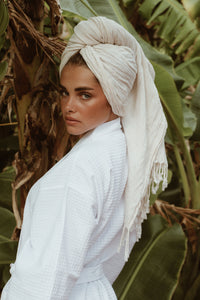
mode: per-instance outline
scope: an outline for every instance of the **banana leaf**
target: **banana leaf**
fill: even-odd
[[[182,87],[183,90],[191,85],[196,85],[200,79],[200,59],[199,57],[195,57],[195,58],[190,59],[183,63],[182,63],[175,68],[177,74],[185,79],[185,81]]]
[[[173,226],[169,227],[164,219],[160,215],[151,216],[149,215],[147,220],[143,224],[143,232],[141,240],[137,243],[135,245],[132,251],[129,259],[113,286],[119,300],[140,300],[159,299],[166,300],[170,299],[177,285],[181,270],[186,254],[186,238],[180,225],[176,223]]]
[[[194,133],[191,139],[196,141],[200,141],[200,81],[199,84],[198,84],[195,92],[192,98],[191,108],[192,112],[196,115],[197,121],[197,125]]]
[[[200,1],[198,0],[182,0],[183,5],[188,12],[190,16],[193,20],[198,17],[200,17]]]
[[[181,99],[175,85],[173,80],[169,74],[159,65],[152,62],[153,65],[156,73],[155,81],[159,94],[166,116],[168,120],[168,124],[171,128],[171,131],[174,135],[174,127],[176,127],[179,131],[182,136],[184,131],[183,124],[183,120],[184,122],[183,115]],[[172,140],[176,139],[176,136],[173,135]]]
[[[0,206],[1,206],[10,210],[11,212],[12,210],[12,191],[11,184],[13,181],[15,176],[15,172],[13,167],[8,167],[1,173],[0,174]]]
[[[90,4],[87,0],[79,1],[81,0],[76,0],[72,1],[68,0],[61,0],[60,3],[62,10],[65,11],[69,12],[75,15],[76,16],[82,17],[83,19],[87,19],[90,17],[97,15],[97,14]]]
[[[173,295],[173,296],[172,300],[199,300],[200,290],[200,276],[199,272],[200,250],[200,246],[199,242],[195,247],[195,252],[193,247],[190,242],[188,242],[187,253],[186,259],[185,260],[184,265],[181,271],[181,276],[179,282]],[[200,236],[198,231],[197,236],[193,230],[194,238],[195,238],[199,241]]]
[[[198,29],[195,23],[190,18],[187,12],[184,8],[178,1],[174,0],[145,0],[140,7],[139,11],[143,18],[147,19],[147,25],[156,24],[157,33],[159,37],[160,37],[169,43],[172,47],[176,47],[175,54],[181,54],[188,50],[189,47],[194,46],[193,49],[189,50],[191,56],[193,51],[196,51],[196,46],[194,45],[200,38],[200,34]]]
[[[0,265],[6,265],[11,263],[15,261],[16,254],[17,250],[17,241],[9,240],[1,236],[0,237]]]
[[[0,236],[2,236],[8,239],[11,237],[13,229],[15,225],[15,219],[13,213],[8,210],[8,209],[0,207]],[[3,241],[5,241],[4,238]]]
[[[197,118],[195,114],[195,113],[192,112],[191,108],[187,106],[184,102],[185,101],[182,101],[182,105],[183,113],[184,122],[183,124],[184,128],[183,133],[184,131],[184,136],[188,138],[192,136],[196,129],[197,123]]]
[[[13,213],[12,213],[7,209],[0,207],[0,265],[5,265],[10,263],[14,261],[15,259],[17,247],[17,242],[10,239],[11,236],[15,225],[15,219]]]
[[[7,28],[9,20],[8,10],[6,5],[5,4],[3,0],[0,0],[0,35],[4,34]]]
[[[11,212],[7,209],[0,207],[0,276],[1,280],[0,284],[2,288],[4,284],[5,284],[10,277],[9,268],[9,264],[15,261],[16,254],[17,250],[17,245],[18,245],[17,241],[14,241],[9,238],[11,237],[15,223],[15,219],[13,213]]]

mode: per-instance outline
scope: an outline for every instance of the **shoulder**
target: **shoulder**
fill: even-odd
[[[105,167],[109,168],[110,167],[109,160],[110,162],[110,157],[109,150],[107,146],[108,145],[103,144],[99,141],[92,141],[88,140],[87,143],[82,144],[77,150],[75,154],[74,161],[74,168],[72,169],[82,170],[82,173],[85,173],[93,175],[97,175],[101,169],[105,168]]]
[[[91,158],[92,157],[95,159],[99,160],[109,158],[110,154],[111,156],[113,152],[122,152],[126,150],[126,143],[125,136],[121,129],[120,127],[118,130],[112,131],[110,132],[105,130],[103,131],[95,131],[90,135],[86,138],[80,149],[81,151],[81,155],[87,158],[87,157]]]
[[[111,167],[113,159],[113,156],[124,156],[126,153],[126,144],[124,136],[122,135],[107,137],[106,136],[102,137],[100,136],[93,138],[89,139],[78,148],[76,152],[76,160],[75,158],[76,163],[81,164],[84,168],[87,164],[88,169],[90,166],[93,170],[97,168],[107,168]]]
[[[112,123],[110,124],[105,124],[84,136],[78,143],[75,147],[70,156],[73,162],[72,173],[73,171],[74,176],[81,174],[80,176],[93,177],[97,180],[102,180],[100,181],[105,182],[106,178],[108,180],[111,170],[116,173],[117,172],[124,168],[125,163],[127,154],[126,147],[126,143],[124,133],[122,132],[120,124]]]

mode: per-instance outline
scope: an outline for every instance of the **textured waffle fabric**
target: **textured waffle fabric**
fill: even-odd
[[[4,288],[1,300],[108,300],[117,299],[111,286],[124,265],[124,248],[117,254],[117,250],[122,232],[124,216],[124,191],[127,179],[127,155],[125,138],[121,128],[120,118],[101,125],[85,135],[64,158],[63,158],[38,181],[34,184],[30,191],[25,205],[24,218],[18,249],[16,261],[11,267],[12,276]],[[131,234],[131,248],[136,238],[134,230]],[[95,274],[91,281],[90,269]]]

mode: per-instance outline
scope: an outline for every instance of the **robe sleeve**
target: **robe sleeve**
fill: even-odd
[[[98,179],[98,171],[96,174],[91,165],[89,169],[85,167],[88,162],[81,159],[73,167],[66,184],[65,191],[59,185],[47,188],[42,186],[38,193],[39,203],[33,208],[33,212],[30,230],[30,234],[25,241],[22,235],[23,242],[20,246],[14,268],[12,276],[8,283],[3,300],[64,300],[69,299],[70,294],[84,267],[85,260],[88,250],[91,245],[91,235],[98,223],[98,196],[96,193],[96,185],[100,183]]]
[[[80,275],[81,271],[84,267],[85,258],[88,250],[91,245],[91,236],[95,227],[96,227],[97,223],[95,215],[95,206],[93,203],[93,199],[91,199],[89,194],[87,195],[70,186],[68,189],[66,197],[68,201],[67,205],[64,229],[63,232],[63,237],[60,249],[59,257],[57,263],[55,278],[54,284],[52,292],[51,300],[61,300],[68,299],[72,289]]]

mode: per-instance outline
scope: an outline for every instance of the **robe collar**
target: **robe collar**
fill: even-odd
[[[109,134],[109,135],[113,133],[115,131],[117,131],[121,129],[121,126],[120,117],[117,118],[111,121],[101,124],[94,129],[87,133],[85,136],[92,137],[92,139],[97,137],[99,136],[103,136]]]

